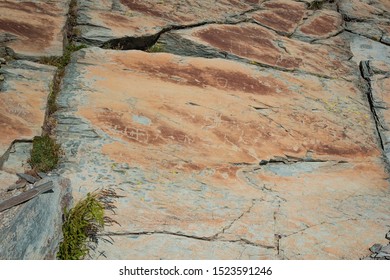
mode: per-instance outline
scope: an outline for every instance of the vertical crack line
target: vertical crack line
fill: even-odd
[[[371,80],[370,75],[371,77],[371,70],[369,65],[369,61],[361,61],[359,67],[362,76],[364,80],[366,80],[368,87],[367,96],[371,112],[374,119],[377,132],[380,144],[383,152],[384,150],[384,142],[382,138],[380,129],[381,127],[383,128],[380,122],[380,120],[375,108],[374,100],[372,92]]]
[[[281,236],[278,232],[277,234],[277,225],[276,227],[277,221],[277,216],[276,218],[277,213],[280,209],[280,202],[278,202],[278,204],[277,208],[274,212],[273,214],[274,226],[274,247],[275,247],[277,252],[277,256],[280,257],[280,242]]]

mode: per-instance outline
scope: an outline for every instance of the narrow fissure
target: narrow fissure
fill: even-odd
[[[384,150],[384,142],[382,138],[380,128],[381,126],[379,118],[376,111],[373,97],[372,92],[371,82],[369,74],[371,71],[369,63],[369,61],[361,61],[359,67],[359,68],[361,75],[366,82],[368,88],[366,94],[369,103],[370,109],[371,112],[374,119],[375,124],[379,142],[381,148],[383,152]]]

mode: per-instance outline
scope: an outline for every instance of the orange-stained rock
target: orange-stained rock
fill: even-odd
[[[218,21],[223,22],[234,18],[259,6],[264,0],[229,0],[211,1],[207,0],[181,1],[167,0],[163,1],[141,0],[123,0],[117,1],[109,0],[101,1],[103,0],[93,1],[81,0],[79,6],[77,24],[77,28],[80,32],[80,40],[95,45],[126,49],[133,48],[144,49],[151,43],[146,38],[150,37],[154,38],[158,34],[164,29],[168,29],[174,26],[178,27]]]
[[[169,34],[162,35],[159,41],[163,46],[163,51],[172,52],[178,54],[188,54],[202,56],[228,57],[233,59],[242,58],[253,64],[257,64],[269,66],[284,70],[306,72],[321,76],[334,77],[334,78],[343,77],[350,79],[356,74],[353,65],[349,60],[350,56],[348,45],[343,48],[333,48],[326,45],[308,43],[290,39],[280,35],[268,29],[253,23],[241,23],[243,24],[229,25],[212,24],[187,30],[170,32]]]
[[[390,136],[390,113],[388,109],[390,105],[390,95],[389,91],[390,85],[390,63],[383,61],[371,60],[369,61],[363,61],[362,64],[363,74],[369,83],[369,97],[372,103],[372,109],[376,117],[378,124],[378,129],[381,135],[382,143],[385,153],[388,159],[390,159],[390,148],[389,144]]]
[[[4,80],[0,85],[0,157],[2,157],[14,140],[30,140],[35,136],[41,136],[46,108],[47,97],[50,91],[50,87],[56,68],[54,67],[21,60],[11,62],[0,69],[0,74],[4,75]]]
[[[1,14],[0,23],[0,47],[5,46],[11,48],[18,57],[35,58],[45,56],[62,56],[64,31],[66,20],[66,16],[70,0],[61,1],[57,0],[48,2],[40,0],[36,1],[24,1],[9,0],[0,2],[0,10]]]
[[[249,258],[273,259],[284,258],[325,259],[358,258],[367,254],[366,250],[372,244],[380,241],[388,223],[389,187],[375,124],[366,97],[358,84],[341,79],[328,79],[306,74],[290,73],[227,60],[184,57],[170,54],[154,54],[138,51],[113,51],[91,48],[79,51],[68,67],[59,101],[57,135],[65,153],[61,172],[71,180],[76,199],[98,188],[114,188],[123,197],[118,199],[116,213],[112,217],[120,223],[107,228],[105,234],[113,236],[114,245],[100,244],[96,252],[102,252],[109,259],[136,259],[181,258],[202,259]],[[364,234],[374,228],[376,232]]]
[[[335,11],[325,10],[320,10],[312,15],[301,25],[299,27],[294,35],[298,37],[302,37],[308,40],[312,40],[328,38],[335,35],[343,30],[343,25],[342,27],[343,22],[342,15]]]
[[[289,35],[293,33],[304,18],[307,14],[306,5],[303,3],[285,0],[278,0],[276,1],[271,1],[263,3],[263,10],[256,11],[250,15],[253,20],[261,25],[265,26],[283,34]]]

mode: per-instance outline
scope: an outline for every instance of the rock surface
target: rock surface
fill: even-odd
[[[383,245],[384,235],[389,236],[390,203],[388,90],[390,83],[390,5],[388,0],[291,1],[287,0],[152,1],[146,0],[93,0],[55,1],[43,12],[44,1],[22,2],[13,0],[0,3],[0,11],[8,14],[0,20],[0,54],[2,67],[0,71],[0,103],[0,124],[7,129],[0,139],[0,195],[16,180],[28,153],[28,144],[14,140],[27,139],[40,134],[49,86],[56,68],[20,60],[9,62],[9,54],[34,60],[41,56],[61,54],[65,32],[73,43],[85,43],[89,47],[74,53],[65,71],[57,101],[55,136],[62,146],[63,156],[57,169],[64,192],[43,195],[25,204],[0,215],[1,258],[18,259],[53,258],[59,238],[61,196],[69,203],[69,185],[76,201],[98,188],[113,188],[122,196],[116,202],[116,213],[110,216],[119,223],[106,228],[102,235],[114,242],[100,242],[89,257],[96,259],[329,259],[389,258],[389,245]],[[69,3],[68,30],[62,32]],[[31,30],[39,29],[43,35],[35,40]],[[20,235],[23,227],[31,230],[31,235]],[[37,233],[38,226],[45,228],[44,235]],[[7,193],[21,192],[17,186]],[[47,32],[47,21],[54,26]]]
[[[55,176],[44,178],[40,183],[49,180],[53,181],[54,185],[53,191],[42,194],[35,198],[25,203],[0,213],[0,222],[1,220],[0,235],[2,237],[0,249],[0,259],[4,260],[37,259],[55,259],[59,243],[62,237],[62,216],[64,207],[69,207],[71,200],[71,190],[69,180]]]
[[[349,78],[353,73],[352,63],[348,61],[351,55],[348,46],[344,46],[344,48],[336,50],[325,45],[317,44],[315,45],[300,41],[290,39],[284,36],[279,35],[271,30],[252,23],[244,23],[233,25],[224,25],[212,24],[188,30],[170,32],[161,36],[157,43],[162,45],[162,50],[180,55],[188,55],[210,57],[220,57],[245,60],[250,63],[273,67],[282,70],[309,73],[324,77],[341,77]]]
[[[31,62],[22,60],[15,60],[1,67],[0,74],[4,76],[5,80],[0,85],[0,128],[1,132],[0,137],[0,167],[8,149],[9,149],[13,141],[18,140],[32,140],[33,137],[41,135],[45,115],[47,99],[50,92],[51,85],[56,68],[54,67]]]
[[[315,75],[290,73],[222,59],[193,58],[166,54],[150,54],[138,51],[111,51],[91,48],[80,51],[69,66],[59,104],[57,135],[66,153],[62,168],[64,177],[70,178],[82,196],[98,187],[114,186],[126,197],[119,199],[116,220],[122,225],[109,228],[106,234],[114,236],[114,246],[104,245],[100,248],[107,258],[140,258],[138,248],[142,248],[143,258],[156,258],[154,243],[165,240],[158,253],[163,258],[221,258],[220,253],[229,243],[233,253],[226,258],[270,258],[317,259],[352,258],[363,255],[372,242],[382,236],[388,221],[389,190],[376,129],[366,97],[354,80],[320,78]],[[183,254],[183,238],[189,239],[184,247],[192,253]],[[348,235],[357,232],[363,237],[357,240]],[[256,250],[249,256],[240,254],[245,250]]]
[[[30,1],[9,0],[5,1],[1,1],[0,6],[1,15],[0,24],[0,47],[7,47],[12,50],[12,54],[19,58],[38,58],[44,56],[61,56],[63,49],[63,40],[64,36],[63,31],[65,27],[67,17],[66,16],[69,6],[70,0],[56,0],[46,1],[40,0]]]
[[[181,1],[166,0],[162,1],[157,1],[149,0],[143,1],[121,0],[110,0],[106,1],[98,0],[80,0],[80,8],[78,11],[77,24],[76,28],[80,33],[80,41],[100,46],[123,48],[145,48],[146,45],[154,40],[159,33],[166,29],[170,29],[174,27],[188,26],[201,24],[209,22],[225,22],[252,10],[265,0],[221,0],[216,2],[207,0]]]

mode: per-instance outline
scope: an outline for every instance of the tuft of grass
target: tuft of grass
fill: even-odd
[[[43,172],[47,172],[54,169],[57,165],[59,159],[60,151],[60,145],[56,143],[54,139],[53,139],[47,135],[43,136],[34,137],[33,142],[33,146],[31,152],[31,156],[29,162],[32,167],[35,171]]]
[[[149,48],[148,49],[147,51],[152,53],[163,52],[164,50],[163,44],[159,43],[155,43],[154,45]]]
[[[92,247],[91,243],[97,243],[98,239],[98,233],[103,230],[105,225],[116,223],[118,223],[105,215],[105,210],[113,210],[115,207],[112,200],[119,197],[112,188],[107,190],[101,190],[97,192],[87,194],[87,197],[80,201],[70,210],[64,210],[64,222],[62,227],[63,235],[63,240],[60,244],[57,258],[63,260],[79,260],[84,258]]]
[[[67,45],[64,51],[63,56],[59,57],[45,57],[41,58],[39,62],[43,64],[51,65],[56,67],[59,68],[59,71],[63,70],[69,63],[71,58],[72,53],[79,50],[87,47],[88,46],[81,44],[83,45],[68,44],[70,45]]]
[[[314,10],[318,10],[322,9],[323,5],[326,3],[334,3],[334,1],[332,0],[317,0],[319,1],[314,1],[309,4],[308,7],[309,9]]]
[[[45,125],[45,129],[46,133],[51,134],[52,131],[55,125],[55,121],[51,116],[56,112],[58,108],[56,103],[57,97],[60,91],[61,82],[65,74],[65,67],[70,63],[72,53],[79,50],[88,47],[85,45],[79,45],[69,44],[65,49],[62,57],[47,57],[41,58],[40,63],[54,66],[58,68],[55,75],[52,83],[50,86],[50,91],[48,96],[46,118]]]

